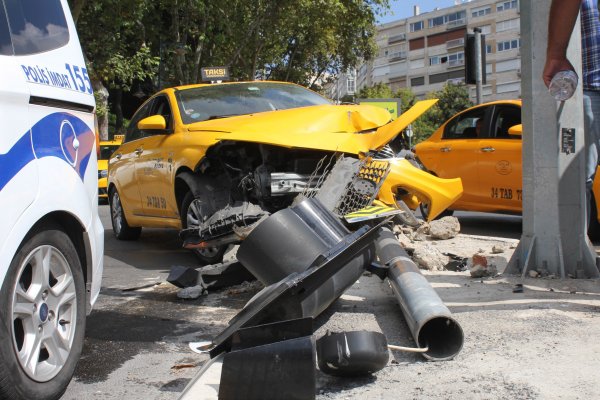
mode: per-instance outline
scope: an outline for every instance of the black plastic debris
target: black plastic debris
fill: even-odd
[[[447,270],[455,272],[460,272],[468,270],[467,264],[468,258],[459,256],[451,253],[442,253],[450,258],[450,260],[444,267]]]
[[[231,351],[224,355],[219,388],[219,399],[297,399],[315,399],[316,375],[316,353],[315,340],[312,335],[313,329],[313,318],[304,318],[254,326],[240,329],[232,334]]]
[[[184,288],[189,287],[196,286],[198,282],[198,271],[194,268],[182,266],[172,266],[166,281],[180,288]]]
[[[317,356],[319,368],[322,372],[336,376],[358,376],[371,374],[380,370],[386,366],[389,358],[386,336],[379,332],[363,331],[353,331],[349,332],[329,333],[317,340]]]
[[[256,280],[253,274],[248,271],[241,263],[236,261],[225,264],[221,267],[212,271],[201,271],[199,274],[202,281],[207,290],[216,290],[240,284],[244,282],[250,282]]]
[[[513,293],[523,293],[524,291],[524,289],[523,284],[519,284],[515,284],[515,285],[513,289]]]

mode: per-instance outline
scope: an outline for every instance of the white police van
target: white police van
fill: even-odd
[[[0,160],[0,399],[55,399],[61,396],[70,381],[82,349],[86,316],[98,296],[102,271],[103,243],[103,229],[98,216],[97,195],[97,158],[93,111],[95,106],[92,88],[72,18],[66,0],[0,0]]]

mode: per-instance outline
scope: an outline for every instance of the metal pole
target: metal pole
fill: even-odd
[[[475,71],[476,81],[476,100],[477,104],[482,104],[482,82],[483,78],[482,67],[482,60],[481,37],[481,30],[478,26],[474,28],[475,40],[475,53],[476,67]]]
[[[572,99],[558,103],[549,94],[541,77],[546,56],[547,34],[550,0],[520,1],[521,25],[522,99],[523,142],[522,159],[523,183],[523,230],[521,240],[506,269],[506,273],[520,273],[523,277],[530,270],[562,277],[599,277],[595,252],[587,237],[585,230],[585,163],[583,127],[582,93],[580,85]],[[580,26],[578,22],[574,29],[567,55],[581,77]]]
[[[464,338],[463,330],[426,279],[389,229],[381,228],[375,242],[377,255],[381,263],[389,267],[387,278],[395,294],[414,339],[419,348],[429,348],[422,355],[426,358],[432,360],[449,360],[459,353],[463,346]]]

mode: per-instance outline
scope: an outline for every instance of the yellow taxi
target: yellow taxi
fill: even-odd
[[[418,159],[429,172],[443,178],[461,178],[463,185],[463,195],[441,215],[450,215],[453,210],[491,212],[520,214],[522,210],[521,105],[521,100],[504,100],[479,105],[468,109],[451,118],[435,131],[430,138],[416,145],[414,150]],[[595,195],[593,214],[590,218],[590,232],[599,227],[596,211],[600,197]],[[594,193],[598,193],[600,183],[594,182]],[[422,213],[427,214],[427,203],[421,207]]]
[[[99,144],[98,167],[98,195],[99,199],[108,199],[107,185],[108,171],[108,161],[110,157],[120,145],[123,139],[124,135],[114,135],[113,140],[107,141],[100,141]]]
[[[109,160],[108,193],[114,235],[121,240],[136,240],[144,227],[160,227],[190,230],[211,230],[213,236],[233,218],[238,218],[239,204],[250,204],[270,214],[290,205],[294,198],[311,184],[314,172],[323,165],[324,159],[336,153],[358,158],[381,150],[415,119],[434,104],[437,100],[422,101],[393,121],[387,110],[367,105],[335,105],[315,92],[294,84],[268,81],[189,85],[164,89],[145,102],[134,114],[122,144]],[[391,169],[379,191],[379,199],[385,204],[395,206],[397,200],[418,198],[431,204],[433,216],[442,211],[461,195],[460,179],[442,180],[412,165],[408,160],[395,159],[390,162]],[[226,248],[226,238],[218,238],[195,251],[203,263],[219,262]]]

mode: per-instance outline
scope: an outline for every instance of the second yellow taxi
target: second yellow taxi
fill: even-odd
[[[522,163],[521,100],[505,100],[482,104],[468,109],[451,118],[433,133],[431,137],[415,146],[415,152],[419,160],[428,171],[442,178],[461,178],[463,185],[463,195],[441,215],[449,215],[455,210],[507,213],[520,214],[522,211]],[[589,234],[594,237],[600,230],[597,211],[600,189],[600,180],[595,180],[594,185],[594,195]],[[428,211],[427,202],[421,209],[425,215]]]

